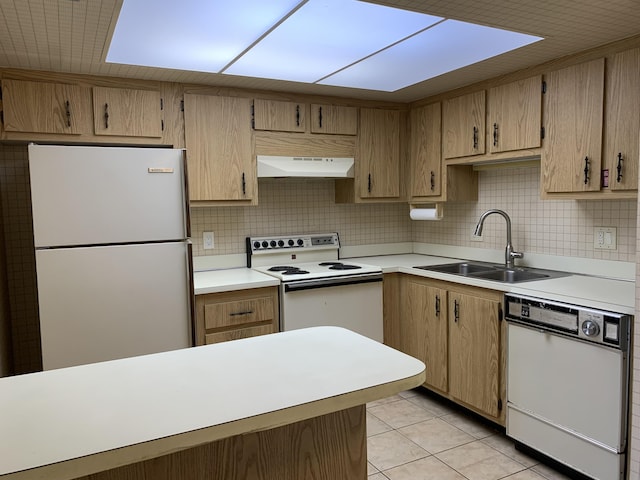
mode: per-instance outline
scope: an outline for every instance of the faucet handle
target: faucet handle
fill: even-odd
[[[514,258],[518,258],[519,259],[524,257],[524,253],[522,252],[511,251],[510,253],[510,257],[516,259]]]

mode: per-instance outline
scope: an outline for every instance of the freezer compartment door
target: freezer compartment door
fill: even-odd
[[[35,247],[108,244],[186,239],[186,200],[183,162],[183,151],[175,149],[29,145],[29,160]]]
[[[36,260],[43,366],[45,370],[184,348],[192,345],[192,322],[190,316],[191,297],[189,286],[187,242],[164,243],[65,249],[36,250]]]

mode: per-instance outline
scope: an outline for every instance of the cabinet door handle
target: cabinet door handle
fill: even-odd
[[[497,146],[498,144],[498,124],[496,123],[494,123],[493,128],[493,146]]]
[[[436,295],[435,300],[435,316],[438,317],[440,316],[440,299],[439,295]]]
[[[478,129],[475,125],[473,128],[473,148],[474,150],[478,148]]]
[[[67,100],[65,103],[66,116],[67,120],[67,126],[70,127],[71,127],[71,119],[70,102]]]
[[[458,300],[454,300],[454,321],[457,323],[459,320],[459,304]]]
[[[584,169],[584,184],[587,185],[589,181],[590,177],[589,176],[589,169],[590,171],[589,164],[589,160],[587,155],[584,160],[585,164]]]
[[[431,171],[430,174],[430,185],[431,191],[434,191],[435,189],[435,175],[434,171]]]
[[[300,125],[300,106],[298,105],[296,105],[296,126],[299,127]]]
[[[319,107],[319,128],[322,128],[323,120],[323,118],[322,107]]]
[[[369,172],[368,177],[368,193],[371,193],[372,188],[372,184],[371,175]]]
[[[623,176],[622,173],[623,165],[623,159],[622,154],[623,153],[619,152],[617,158],[618,159],[617,164],[616,171],[617,169],[617,182],[620,183]]]
[[[246,310],[248,311],[243,311],[231,313],[228,315],[232,316],[236,316],[249,315],[255,313],[251,310]]]
[[[108,107],[109,109],[108,103],[105,103],[105,107],[104,105],[105,110],[104,115],[105,125],[105,129],[108,129],[109,127],[109,118]]]
[[[241,179],[242,183],[242,190],[243,196],[246,195],[246,185],[245,174],[243,171]]]

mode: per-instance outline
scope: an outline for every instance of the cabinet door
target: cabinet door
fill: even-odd
[[[361,198],[388,198],[399,197],[400,193],[400,112],[393,110],[363,108],[360,112],[360,126],[358,140],[357,156],[358,174],[356,180],[359,184],[359,194]]]
[[[486,96],[484,90],[443,101],[443,143],[444,159],[476,155],[485,153],[485,101]]]
[[[500,344],[499,311],[500,302],[461,293],[449,291],[449,392],[451,396],[494,417],[499,416]]]
[[[71,85],[40,82],[23,81],[4,79],[2,83],[2,98],[4,122],[4,130],[8,132],[18,132],[64,134],[80,134],[90,129],[91,110],[87,88]]]
[[[305,121],[306,105],[300,103],[258,99],[254,99],[254,128],[257,130],[264,130],[294,132],[305,132]]]
[[[609,169],[609,185],[612,190],[637,190],[638,186],[639,137],[640,127],[640,76],[640,48],[615,54],[608,63],[606,78],[606,89],[603,161]]]
[[[604,84],[604,58],[573,66],[547,74],[546,79],[547,88],[544,96],[545,130],[541,159],[541,166],[543,178],[543,188],[545,192],[576,192],[600,190]]]
[[[357,108],[345,106],[311,104],[311,133],[337,134],[348,135],[357,135],[357,130],[358,113]]]
[[[488,127],[490,131],[490,152],[493,153],[541,147],[541,93],[542,79],[540,75],[497,87],[492,88],[489,92],[489,116]]]
[[[443,392],[447,392],[447,290],[432,287],[417,281],[407,280],[406,285],[405,299],[406,299],[403,330],[403,351],[408,354],[424,362],[427,366],[425,384]]]
[[[189,175],[190,197],[192,201],[240,201],[254,199],[257,194],[256,168],[252,145],[251,120],[251,103],[250,99],[189,94],[184,95],[185,135]]]
[[[441,103],[436,103],[412,110],[411,115],[411,197],[420,197],[439,196],[441,192]]]
[[[142,137],[162,137],[162,130],[161,100],[159,91],[116,88],[93,87],[94,131],[96,135],[104,135]]]

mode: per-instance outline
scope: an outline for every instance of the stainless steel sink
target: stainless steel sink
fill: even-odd
[[[459,262],[455,263],[428,266],[419,266],[414,268],[445,273],[467,276],[475,273],[484,272],[491,272],[495,270],[496,266],[490,264]]]
[[[508,268],[502,264],[495,264],[479,262],[458,262],[452,263],[413,267],[419,269],[436,272],[456,275],[505,283],[517,283],[536,280],[561,277],[570,275],[569,273],[523,267]]]

